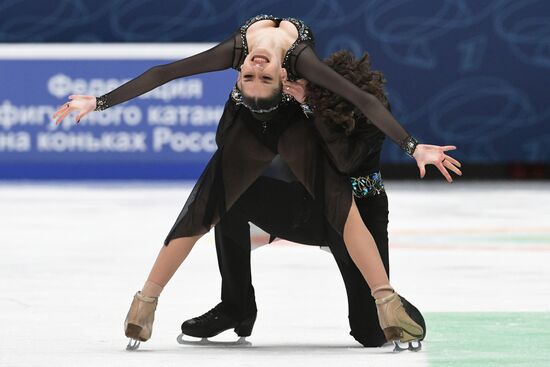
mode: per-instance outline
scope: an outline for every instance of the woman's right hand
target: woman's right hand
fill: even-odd
[[[74,120],[79,123],[81,118],[96,108],[96,97],[89,95],[71,95],[68,97],[70,101],[66,103],[59,107],[57,111],[54,113],[53,118],[56,119],[56,126],[69,114],[74,111],[80,111]]]

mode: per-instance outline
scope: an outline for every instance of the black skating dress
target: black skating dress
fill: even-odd
[[[278,108],[279,112],[272,120],[265,122],[257,120],[247,108],[238,102],[238,98],[229,98],[219,124],[217,135],[218,148],[206,166],[164,242],[166,246],[171,239],[202,234],[207,232],[264,171],[277,154],[282,158],[300,182],[313,197],[323,196],[323,211],[329,224],[341,235],[350,209],[352,195],[348,177],[337,170],[321,146],[319,136],[311,119],[307,118],[290,98]],[[248,53],[246,34],[249,27],[259,20],[271,20],[276,27],[284,20],[293,23],[298,31],[298,37],[285,54],[283,65],[291,80],[302,78],[335,92],[348,100],[363,112],[377,127],[403,148],[409,142],[410,135],[373,95],[364,92],[319,60],[313,48],[314,42],[312,31],[301,21],[293,18],[279,18],[267,15],[261,15],[250,19],[229,38],[216,46],[199,54],[168,64],[153,67],[141,75],[97,99],[97,110],[102,110],[131,99],[147,92],[173,79],[230,68],[239,69]]]

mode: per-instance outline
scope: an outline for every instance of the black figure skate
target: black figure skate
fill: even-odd
[[[177,343],[191,345],[216,346],[249,346],[252,344],[245,339],[250,336],[256,319],[256,312],[241,322],[235,320],[224,312],[221,303],[203,315],[185,321],[181,326],[182,333],[177,337]],[[239,337],[237,341],[230,342],[212,341],[208,339],[217,335],[232,328]],[[186,336],[201,338],[200,340],[187,340],[183,338]]]

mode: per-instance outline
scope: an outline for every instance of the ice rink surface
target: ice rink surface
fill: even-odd
[[[212,234],[201,239],[162,295],[156,315],[153,337],[136,352],[127,352],[122,324],[134,293],[141,287],[164,239],[192,187],[183,183],[1,183],[0,193],[0,366],[164,366],[473,366],[550,366],[550,183],[441,183],[412,181],[386,183],[390,204],[390,248],[392,285],[426,314],[427,336],[422,352],[394,354],[392,348],[364,349],[348,334],[346,293],[332,255],[317,248],[278,242],[255,250],[252,255],[253,276],[259,313],[249,347],[204,347],[179,345],[176,340],[181,322],[209,310],[219,302],[220,282]],[[237,339],[231,331],[218,337],[218,341]]]

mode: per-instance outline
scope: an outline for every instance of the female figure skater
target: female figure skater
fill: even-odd
[[[197,240],[214,225],[263,171],[277,152],[312,196],[323,193],[326,205],[325,214],[330,225],[343,236],[347,250],[367,282],[376,301],[380,324],[388,340],[400,340],[404,342],[416,339],[422,334],[422,328],[407,315],[397,294],[389,284],[387,275],[372,237],[363,223],[352,197],[351,189],[338,172],[331,171],[308,124],[303,121],[292,121],[270,124],[270,118],[276,112],[282,113],[291,98],[280,92],[283,81],[300,77],[333,91],[350,101],[366,116],[416,160],[423,173],[424,164],[435,164],[449,181],[451,179],[445,167],[452,165],[444,152],[455,148],[423,145],[417,148],[418,143],[392,116],[375,97],[361,90],[321,62],[313,51],[313,36],[309,28],[300,20],[262,15],[250,19],[232,37],[213,48],[197,55],[165,65],[157,66],[103,96],[75,96],[55,113],[58,123],[72,111],[78,111],[77,121],[92,110],[102,110],[136,97],[175,78],[234,67],[241,70],[233,94],[237,102],[228,105],[220,123],[223,129],[223,143],[214,154],[194,188],[168,236],[141,291],[136,293],[125,322],[125,334],[135,341],[147,341],[151,335],[154,313],[161,291],[187,256]],[[318,188],[320,184],[331,188],[321,192]],[[259,125],[255,116],[262,120],[264,124]],[[322,177],[318,168],[323,167]]]

